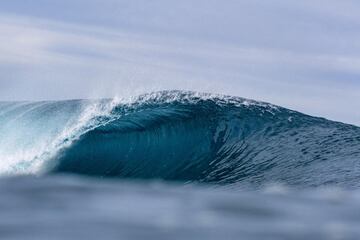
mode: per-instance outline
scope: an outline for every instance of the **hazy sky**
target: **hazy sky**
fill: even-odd
[[[66,0],[5,0],[0,2],[0,100],[32,100],[124,96],[165,89],[182,89],[230,94],[269,102],[318,116],[360,125],[360,2],[356,0],[266,0]]]

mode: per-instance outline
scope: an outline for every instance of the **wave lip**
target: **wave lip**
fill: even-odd
[[[189,182],[195,181],[222,184],[233,184],[238,183],[259,185],[269,182],[284,182],[291,185],[312,186],[331,184],[346,186],[357,186],[357,177],[360,173],[356,166],[360,157],[360,128],[309,116],[269,104],[234,97],[178,91],[165,91],[156,93],[142,95],[129,102],[115,105],[107,114],[95,117],[97,122],[68,146],[57,153],[48,166],[50,173],[72,173],[104,177],[175,180]]]
[[[360,157],[360,128],[310,116],[266,103],[236,97],[181,91],[163,91],[139,96],[126,100],[115,99],[42,102],[0,103],[0,173],[13,175],[20,174],[44,174],[73,173],[91,176],[141,179],[160,179],[187,182],[199,182],[214,183],[223,185],[236,184],[256,186],[271,182],[277,182],[300,186],[338,185],[348,187],[357,187],[360,174],[358,164]]]

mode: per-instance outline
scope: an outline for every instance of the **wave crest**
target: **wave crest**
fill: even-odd
[[[57,165],[50,166],[50,172],[55,173],[63,172],[105,177],[136,178],[143,179],[155,178],[168,180],[210,182],[225,184],[239,183],[262,184],[268,182],[284,182],[288,184],[314,186],[328,184],[348,184],[349,175],[354,177],[360,172],[353,168],[360,156],[358,148],[360,141],[360,128],[313,117],[268,104],[232,97],[176,91],[170,91],[140,96],[127,103],[118,104],[106,115],[98,116],[96,125],[84,133],[68,147],[61,150],[50,162]],[[355,185],[355,180],[349,185]]]

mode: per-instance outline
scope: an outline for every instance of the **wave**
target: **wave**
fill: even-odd
[[[67,173],[81,174],[91,176],[142,179],[157,179],[224,184],[244,184],[259,185],[271,182],[281,182],[292,185],[307,186],[317,186],[329,184],[349,187],[358,186],[360,153],[360,128],[354,126],[314,117],[269,104],[236,97],[180,91],[165,91],[138,96],[128,101],[119,100],[46,102],[40,103],[0,103],[0,120],[12,129],[8,131],[1,130],[5,135],[5,141],[0,141],[1,146],[22,143],[20,149],[32,149],[27,160],[14,147],[6,155],[0,149],[0,157],[4,157],[7,172],[37,172],[41,170],[48,174]],[[14,136],[14,129],[18,129],[21,122],[28,133],[25,137],[23,133]],[[42,148],[28,139],[39,139],[35,143],[42,143]],[[12,155],[10,160],[5,156]],[[33,154],[34,148],[38,150]]]

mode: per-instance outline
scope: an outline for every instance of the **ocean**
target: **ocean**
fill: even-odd
[[[0,239],[185,239],[360,239],[360,127],[311,116],[267,103],[231,96],[183,91],[161,91],[123,99],[80,100],[29,102],[0,102]]]

